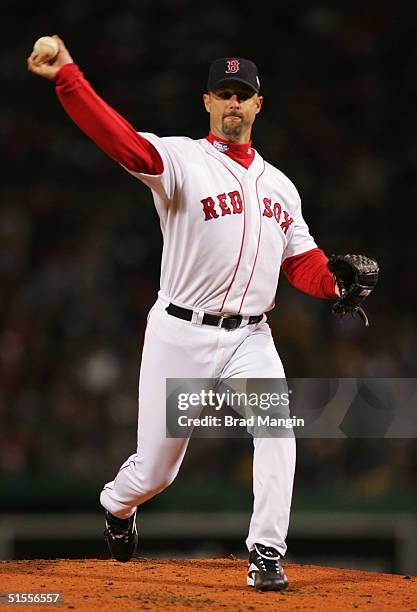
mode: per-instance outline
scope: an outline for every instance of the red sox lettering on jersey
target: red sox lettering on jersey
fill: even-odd
[[[232,214],[242,214],[243,208],[241,194],[237,191],[219,194],[214,198],[209,196],[201,200],[206,221],[219,218],[218,217]],[[270,218],[274,217],[276,221],[284,232],[286,234],[290,225],[295,221],[279,202],[272,203],[271,198],[264,197],[262,200],[264,205],[263,216]],[[220,211],[216,211],[216,200],[218,204]],[[285,219],[281,223],[281,216]]]
[[[159,215],[164,239],[161,269],[161,295],[170,298],[173,302],[208,311],[254,315],[273,309],[281,263],[284,259],[317,247],[302,216],[300,199],[295,187],[285,175],[267,162],[256,152],[252,163],[247,169],[220,151],[206,139],[194,140],[184,137],[160,138],[152,134],[142,134],[158,149],[164,164],[163,174],[154,176],[131,172],[152,189],[155,205]]]

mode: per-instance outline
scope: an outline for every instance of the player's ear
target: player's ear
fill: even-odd
[[[257,108],[256,113],[257,115],[260,111],[262,106],[263,100],[263,96],[258,96],[257,99]]]
[[[208,113],[210,113],[210,96],[208,93],[204,93],[203,96],[203,100],[205,108]]]

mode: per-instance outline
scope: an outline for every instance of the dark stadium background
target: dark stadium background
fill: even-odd
[[[388,2],[320,2],[198,3],[185,0],[94,2],[14,3],[2,2],[0,239],[0,544],[0,557],[105,556],[98,493],[135,446],[137,375],[146,315],[158,292],[161,235],[150,192],[97,149],[69,120],[55,97],[53,84],[26,72],[26,60],[37,37],[58,32],[96,91],[140,131],[203,138],[209,122],[201,101],[208,65],[214,58],[230,55],[249,57],[258,64],[265,102],[254,131],[254,147],[291,178],[300,191],[305,217],[316,240],[326,253],[362,252],[380,261],[381,283],[366,305],[372,326],[367,331],[357,319],[336,320],[328,304],[298,293],[282,277],[270,322],[287,375],[303,377],[416,377],[416,255],[417,149],[416,12],[411,4]],[[294,560],[359,565],[397,571],[416,571],[416,558],[404,562],[398,530],[406,522],[410,527],[402,539],[416,538],[416,491],[417,449],[416,440],[300,440],[288,558]],[[179,477],[169,489],[143,507],[141,554],[244,554],[243,537],[216,524],[222,512],[251,514],[251,446],[248,440],[197,440],[192,441]],[[158,516],[172,521],[171,538],[158,525]],[[336,525],[326,530],[320,521],[331,515]],[[174,529],[181,515],[188,519],[184,531]],[[147,533],[145,516],[157,520]]]

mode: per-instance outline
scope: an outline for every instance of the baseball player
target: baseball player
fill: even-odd
[[[357,278],[339,280],[337,264],[358,274],[358,268],[339,257],[330,272],[327,257],[317,246],[302,216],[300,197],[294,185],[282,172],[269,163],[252,147],[251,134],[253,124],[262,107],[258,70],[253,62],[243,58],[220,58],[211,64],[203,102],[210,119],[210,130],[207,137],[195,140],[185,137],[159,137],[151,133],[139,133],[95,92],[72,59],[62,40],[56,36],[60,51],[52,64],[33,54],[28,59],[29,71],[55,81],[57,97],[72,120],[106,153],[151,189],[163,234],[160,292],[148,315],[140,371],[137,451],[126,460],[113,480],[104,486],[100,499],[105,511],[105,537],[112,556],[122,562],[130,560],[137,547],[136,512],[138,507],[172,483],[181,465],[189,438],[166,438],[165,378],[284,378],[284,370],[264,314],[273,309],[280,268],[296,288],[318,298],[337,299],[341,311],[358,311],[363,297],[357,289],[352,303],[349,289]],[[283,438],[254,438],[253,479],[254,507],[246,542],[249,553],[247,584],[261,590],[283,590],[289,583],[280,562],[286,548],[295,463],[295,438]],[[373,290],[370,281],[364,291]]]

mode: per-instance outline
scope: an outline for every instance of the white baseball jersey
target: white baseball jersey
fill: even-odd
[[[164,241],[162,254],[160,295],[181,306],[216,313],[231,313],[246,316],[257,315],[270,310],[274,307],[281,262],[287,258],[317,247],[302,216],[300,197],[294,185],[283,173],[267,162],[256,152],[253,161],[248,169],[221,152],[222,142],[211,143],[206,139],[195,140],[185,137],[172,137],[160,138],[153,134],[140,133],[158,149],[164,165],[164,172],[157,176],[134,172],[130,172],[151,188],[159,217]]]

